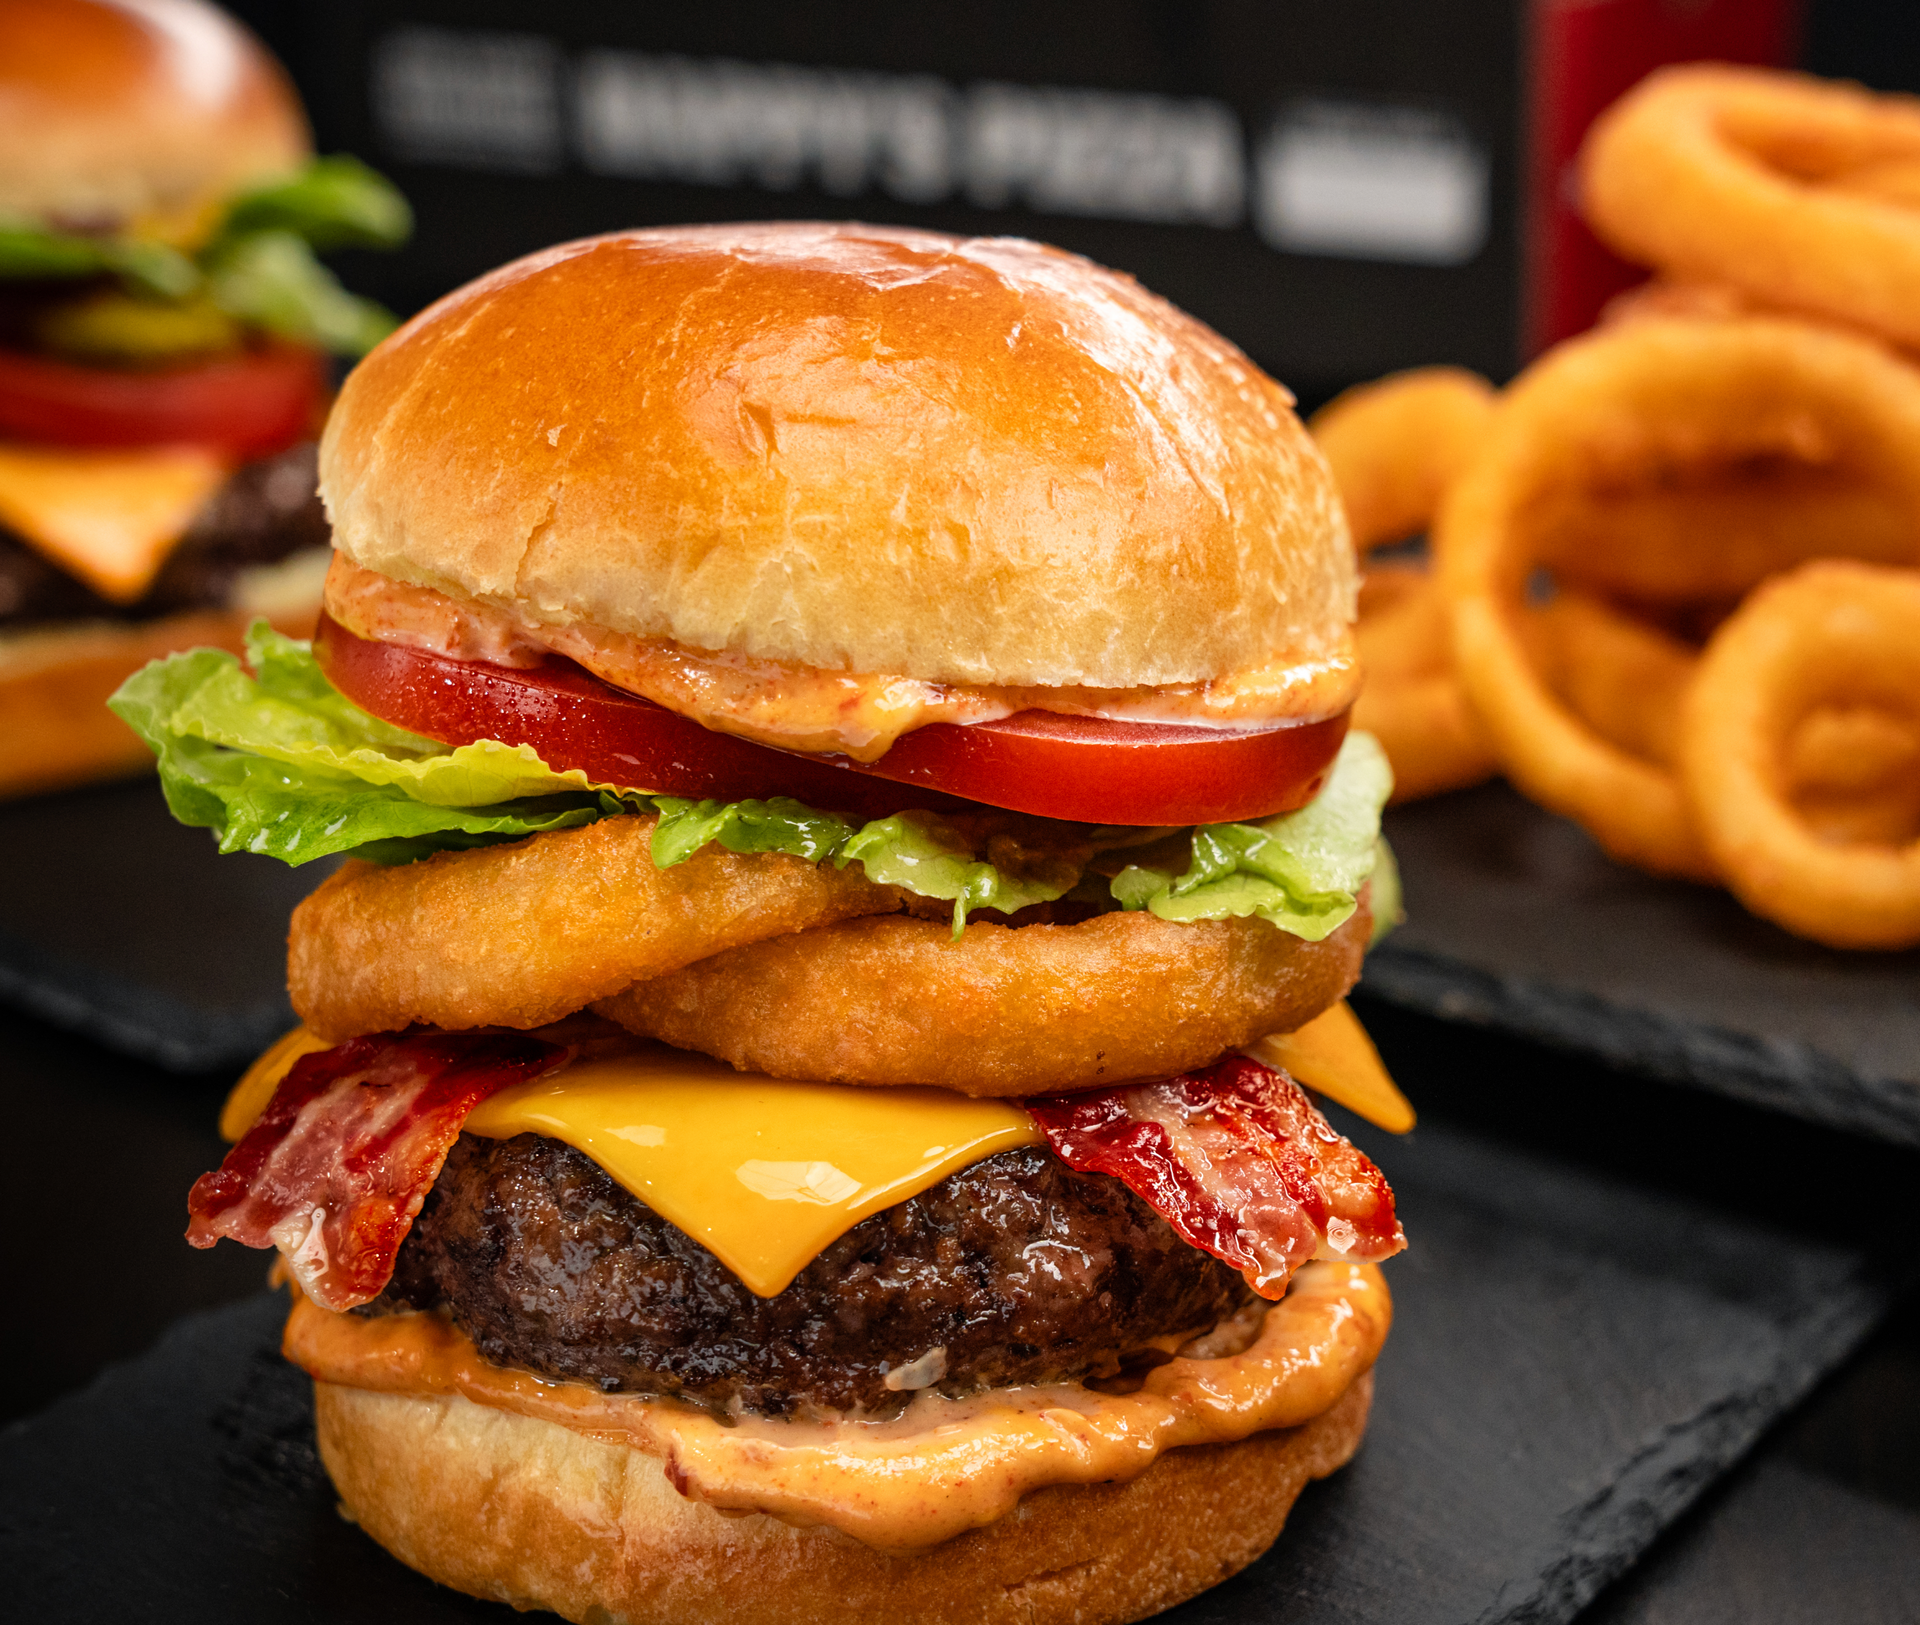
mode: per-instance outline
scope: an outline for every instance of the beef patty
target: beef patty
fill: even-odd
[[[223,607],[241,570],[278,562],[299,551],[329,546],[331,534],[317,491],[317,446],[309,441],[272,457],[242,465],[207,503],[167,559],[147,593],[133,605],[113,604],[52,564],[26,542],[0,526],[0,631],[67,620],[147,620],[184,610]]]
[[[1074,1172],[1043,1147],[1004,1151],[857,1225],[829,1246],[776,1298],[758,1298],[715,1256],[626,1191],[586,1156],[562,1142],[528,1133],[505,1141],[461,1135],[400,1253],[392,1283],[372,1311],[443,1306],[490,1360],[551,1376],[591,1380],[607,1391],[662,1394],[768,1412],[889,1408],[906,1397],[899,1384],[953,1391],[1110,1371],[1145,1353],[1149,1339],[1205,1329],[1248,1298],[1239,1274],[1188,1243],[1117,1179]]]

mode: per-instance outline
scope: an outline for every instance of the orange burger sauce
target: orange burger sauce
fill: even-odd
[[[1299,1426],[1328,1409],[1373,1364],[1391,1323],[1391,1301],[1378,1268],[1358,1262],[1314,1262],[1298,1271],[1285,1298],[1265,1311],[1249,1343],[1237,1353],[1206,1357],[1205,1341],[1150,1371],[1133,1393],[1103,1393],[1076,1382],[998,1389],[956,1399],[924,1392],[886,1421],[725,1418],[676,1402],[605,1393],[582,1382],[554,1381],[493,1365],[442,1315],[421,1312],[369,1317],[332,1313],[298,1298],[284,1334],[284,1353],[318,1382],[494,1406],[658,1456],[670,1481],[688,1498],[726,1511],[762,1512],[796,1526],[827,1525],[882,1551],[921,1550],[1002,1518],[1028,1492],[1051,1485],[1133,1479],[1169,1448],[1238,1441],[1262,1430]]]

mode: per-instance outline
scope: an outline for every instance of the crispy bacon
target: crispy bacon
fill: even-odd
[[[547,1072],[569,1056],[568,1047],[523,1035],[425,1033],[364,1037],[300,1058],[281,1083],[264,1114],[215,1171],[202,1176],[190,1190],[188,1241],[204,1249],[224,1235],[256,1247],[277,1246],[309,1299],[337,1311],[369,1301],[385,1289],[398,1251],[469,1112],[496,1090]]]
[[[1282,1296],[1292,1271],[1319,1253],[1375,1261],[1405,1247],[1391,1191],[1375,1164],[1330,1126],[1290,1076],[1245,1057],[1228,1056],[1207,1069],[1161,1081],[1025,1101],[1056,1154],[1074,1168],[1116,1176],[1164,1217],[1189,1242],[1239,1269],[1256,1292],[1273,1300]]]

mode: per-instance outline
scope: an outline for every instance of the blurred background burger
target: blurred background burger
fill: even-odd
[[[152,655],[200,642],[235,644],[248,618],[263,614],[292,632],[311,628],[324,566],[327,527],[315,492],[314,439],[330,393],[329,356],[359,356],[394,325],[384,309],[346,293],[315,251],[398,245],[411,229],[407,204],[390,185],[351,157],[314,158],[306,119],[286,75],[246,29],[199,0],[9,0],[0,7],[0,738],[0,795],[54,787],[139,767],[145,750],[102,706],[119,681]]]

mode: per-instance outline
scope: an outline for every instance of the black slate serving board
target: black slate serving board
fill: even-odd
[[[0,1000],[129,1055],[183,1072],[238,1067],[294,1023],[285,990],[285,940],[289,912],[334,866],[324,860],[295,870],[268,859],[219,856],[209,831],[181,827],[169,815],[156,781],[148,779],[0,804],[0,849],[9,854],[0,892]]]
[[[1660,1539],[1649,1555],[1581,1617],[1580,1625],[1819,1625],[1911,1625],[1920,1618],[1920,1299],[1911,1299],[1846,1368]]]
[[[1920,1146],[1920,953],[1845,953],[1802,941],[1750,915],[1721,890],[1651,877],[1610,862],[1583,831],[1498,783],[1390,810],[1386,822],[1405,885],[1407,921],[1370,957],[1363,986],[1372,996],[1404,1007],[1542,1040],[1628,1069],[1710,1089],[1846,1130]]]
[[[1400,1142],[1357,1130],[1394,1181],[1414,1248],[1389,1267],[1398,1307],[1368,1442],[1353,1466],[1305,1494],[1274,1553],[1241,1576],[1165,1617],[1178,1625],[1568,1620],[1866,1333],[1897,1293],[1916,1227],[1887,1208],[1848,1241],[1820,1240],[1706,1195],[1677,1197],[1646,1181],[1646,1158],[1597,1165],[1435,1120]],[[282,1304],[266,1295],[182,1320],[156,1349],[0,1436],[0,1562],[11,1607],[28,1616],[252,1621],[506,1620],[505,1611],[437,1590],[389,1559],[339,1517],[312,1448],[305,1384],[274,1353]],[[1777,1136],[1767,1155],[1791,1163],[1798,1148]]]

